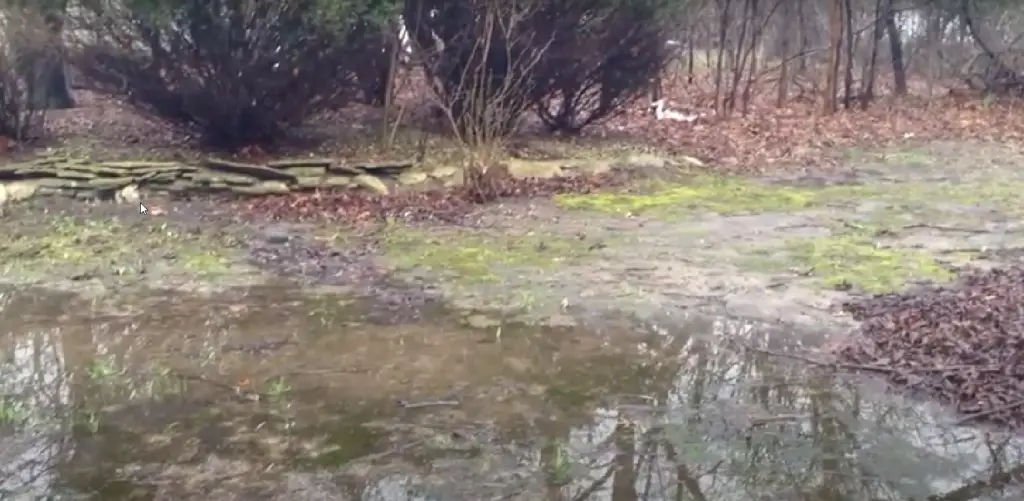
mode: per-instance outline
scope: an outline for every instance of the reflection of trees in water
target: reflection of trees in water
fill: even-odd
[[[644,414],[631,405],[604,408],[595,424],[572,432],[570,447],[579,462],[606,466],[563,488],[560,499],[573,500],[746,500],[781,499],[850,500],[927,499],[931,501],[965,501],[991,495],[992,488],[1024,480],[1024,455],[1021,441],[977,430],[942,427],[942,413],[930,412],[928,406],[864,392],[862,384],[834,374],[810,373],[808,367],[787,365],[727,349],[720,337],[700,338],[666,335],[659,346],[650,347],[652,352],[677,353],[681,369],[671,388],[653,396],[656,402]],[[733,325],[691,326],[690,331],[732,335],[757,332],[737,322]],[[1005,491],[1003,499],[1020,499]]]
[[[6,422],[0,425],[0,498],[13,493],[32,496],[46,493],[56,477],[55,468],[73,453],[71,441],[64,436],[65,426],[54,417],[68,407],[71,402],[69,385],[64,371],[66,360],[59,329],[37,331],[28,335],[5,332],[0,343],[0,391]]]
[[[113,367],[122,360],[114,355],[121,347],[111,346],[110,341],[119,338],[111,335],[110,329],[122,329],[75,316],[67,317],[68,312],[90,311],[85,304],[69,296],[29,290],[3,296],[5,300],[0,305],[0,391],[8,418],[15,418],[0,429],[0,489],[17,492],[24,497],[52,496],[57,485],[63,484],[62,475],[81,463],[93,467],[96,457],[78,458],[83,449],[75,430],[89,399],[89,368],[97,361],[109,355]]]
[[[1019,486],[1008,487],[1000,498],[991,494],[988,479],[1007,486],[1024,478],[1022,443],[997,434],[941,426],[943,417],[924,406],[873,394],[845,378],[734,351],[722,339],[739,335],[755,346],[768,343],[766,331],[742,323],[695,317],[685,331],[710,334],[705,337],[677,335],[658,328],[637,350],[650,355],[635,371],[646,379],[605,389],[607,374],[593,374],[584,382],[609,393],[587,423],[574,422],[559,415],[539,418],[533,423],[544,435],[544,441],[512,442],[484,439],[479,457],[443,456],[403,462],[389,456],[384,471],[323,480],[364,501],[491,499],[564,501],[691,500],[696,501],[799,500],[888,500],[967,501],[975,499],[1022,499]],[[36,329],[29,335],[0,337],[0,393],[23,400],[38,434],[0,432],[0,489],[38,491],[57,481],[57,473],[97,461],[99,451],[71,441],[59,421],[43,419],[89,403],[88,365],[100,358],[119,368],[144,367],[153,354],[152,336],[121,335],[121,329],[138,327],[124,324],[117,326],[68,326],[66,331]],[[222,340],[211,334],[194,340],[202,347],[181,343],[196,353],[216,353]],[[176,321],[169,318],[142,327],[166,328]],[[205,327],[222,333],[220,326],[207,320]]]

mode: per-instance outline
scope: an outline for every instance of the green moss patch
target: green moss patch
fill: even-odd
[[[656,216],[675,216],[703,212],[731,215],[769,213],[789,213],[826,206],[854,206],[868,200],[883,202],[898,210],[911,209],[931,210],[950,205],[971,206],[982,206],[1014,214],[1021,213],[1020,194],[1024,192],[1024,182],[1006,179],[966,182],[958,181],[906,182],[899,183],[879,182],[862,185],[848,185],[821,187],[810,187],[775,184],[734,177],[697,176],[682,184],[660,185],[639,194],[604,193],[581,195],[574,194],[557,196],[555,200],[561,207],[627,215],[649,214]]]
[[[213,236],[171,227],[167,225],[131,224],[109,219],[81,219],[70,217],[57,217],[31,225],[25,224],[15,229],[0,245],[0,257],[6,266],[4,272],[22,275],[48,275],[59,276],[80,274],[129,275],[152,271],[161,267],[176,273],[197,276],[216,275],[229,272],[234,262],[233,242],[223,236]]]
[[[447,230],[430,232],[407,228],[394,228],[388,230],[381,243],[387,260],[400,270],[423,269],[432,273],[475,282],[494,282],[502,280],[498,271],[519,267],[553,268],[582,257],[588,253],[588,243],[570,237],[536,234],[499,236],[476,231]]]
[[[764,250],[761,256],[749,258],[745,264],[752,268],[776,272],[791,271],[803,271],[816,278],[820,285],[831,288],[856,287],[871,293],[894,292],[913,282],[924,281],[944,282],[952,279],[954,274],[938,262],[928,253],[901,249],[879,248],[870,240],[857,235],[838,235],[829,237],[791,240],[778,249]]]
[[[645,194],[622,194],[606,193],[583,195],[559,195],[555,201],[564,208],[586,209],[619,214],[636,214],[650,212],[663,215],[684,212],[712,212],[726,215],[771,212],[793,212],[838,200],[849,199],[870,191],[861,187],[838,187],[818,189],[770,184],[733,177],[721,177],[699,176],[684,184],[664,187]]]

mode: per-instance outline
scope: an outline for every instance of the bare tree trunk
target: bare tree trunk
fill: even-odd
[[[776,106],[781,108],[787,99],[789,87],[789,59],[791,51],[791,36],[790,31],[784,28],[779,31],[780,43],[780,55],[781,59]],[[793,1],[789,1],[783,0],[781,6],[781,23],[786,23],[791,19],[793,12]]]
[[[853,25],[853,10],[851,0],[842,0],[844,9],[843,10],[845,39],[845,56],[844,79],[844,108],[848,109],[851,107],[853,98],[852,94],[853,88],[853,70],[855,47],[855,36]]]
[[[797,6],[799,41],[799,47],[798,54],[800,54],[798,61],[798,71],[802,74],[807,70],[807,54],[810,46],[809,39],[807,32],[807,26],[804,2],[800,2]]]
[[[687,35],[687,83],[692,84],[694,80],[694,68],[695,46],[695,32],[696,27],[694,25]]]
[[[757,21],[752,18],[752,8],[755,0],[745,0],[741,19],[740,32],[736,42],[735,55],[731,64],[732,79],[727,96],[725,109],[730,113],[735,110],[737,93],[745,67],[746,51],[745,43],[750,25]]]
[[[775,4],[763,16],[761,13],[761,4],[756,0],[751,0],[751,17],[756,24],[751,39],[745,59],[749,64],[749,68],[743,91],[742,100],[742,112],[745,116],[748,112],[753,86],[757,78],[758,64],[758,50],[761,46],[764,33],[769,22],[780,5],[787,2],[789,0],[776,0]]]
[[[836,109],[836,99],[838,68],[842,41],[843,24],[842,7],[842,0],[832,0],[829,5],[829,50],[826,68],[824,74],[822,111],[827,114],[835,113]]]
[[[894,93],[897,95],[906,95],[908,91],[906,77],[905,64],[902,43],[899,31],[895,21],[895,10],[893,6],[892,0],[885,0],[885,11],[884,22],[887,35],[889,39],[894,82]]]
[[[870,57],[868,63],[864,68],[862,73],[861,96],[861,108],[866,109],[874,98],[874,89],[877,71],[877,62],[881,39],[884,34],[884,21],[882,16],[883,0],[876,0],[874,9],[875,17],[873,27],[872,43]]]
[[[731,0],[723,0],[719,3],[720,11],[720,18],[718,38],[718,48],[715,76],[715,105],[717,111],[723,111],[723,106],[721,95],[723,79],[724,59],[726,48],[726,43],[728,38],[729,18],[729,13],[731,6]]]
[[[940,49],[943,27],[941,10],[936,8],[929,8],[927,11],[926,45],[927,49],[927,94],[930,99],[933,95],[935,82],[941,77],[940,72],[941,61],[940,60]]]

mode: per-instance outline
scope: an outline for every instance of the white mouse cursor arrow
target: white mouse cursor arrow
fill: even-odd
[[[149,210],[144,204],[140,203],[140,214],[143,215],[147,215],[149,212]]]

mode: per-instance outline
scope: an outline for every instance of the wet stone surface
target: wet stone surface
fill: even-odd
[[[715,500],[810,499],[949,499],[966,484],[983,499],[1018,499],[1012,480],[1024,466],[1020,440],[991,430],[950,426],[956,418],[935,406],[886,395],[880,383],[824,372],[769,353],[811,348],[821,337],[739,320],[692,315],[659,322],[607,317],[599,325],[564,329],[504,325],[501,332],[463,327],[458,314],[430,318],[428,323],[380,327],[366,321],[367,304],[337,295],[308,296],[293,289],[257,288],[213,295],[164,294],[92,301],[37,291],[3,291],[0,302],[0,491],[5,499],[183,500],[346,499],[366,501],[500,499],[676,499],[685,495]],[[280,341],[288,341],[267,350],[232,349]]]

